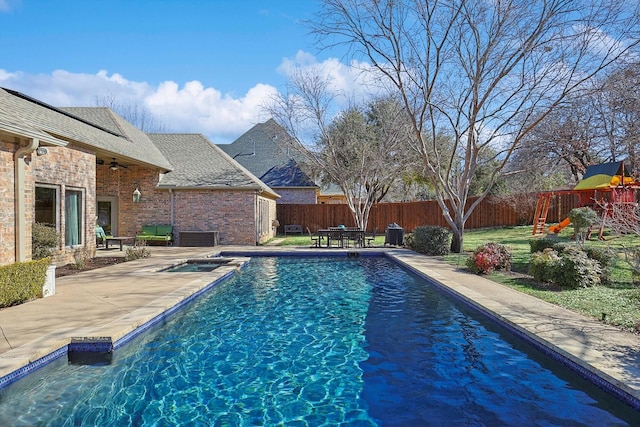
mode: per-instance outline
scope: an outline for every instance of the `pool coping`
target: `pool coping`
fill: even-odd
[[[516,335],[545,354],[562,363],[640,412],[640,367],[632,369],[633,365],[640,366],[640,337],[625,332],[545,302],[479,276],[473,275],[434,257],[427,257],[403,248],[384,248],[339,250],[281,247],[216,247],[215,251],[208,252],[207,256],[248,257],[257,256],[386,256],[408,269]],[[218,268],[208,273],[167,273],[172,275],[197,274],[201,276],[147,304],[101,327],[70,330],[62,328],[27,345],[0,354],[0,390],[45,365],[67,354],[73,337],[111,337],[113,348],[117,349],[138,335],[179,310],[235,272],[238,267],[233,265],[225,268]],[[176,264],[194,256],[180,256],[139,268],[135,274],[142,275],[156,274],[170,262]],[[522,307],[523,301],[532,306],[524,313],[517,310]],[[548,312],[553,312],[553,322],[547,322],[544,316]],[[597,333],[599,337],[584,339],[591,334]],[[543,313],[531,315],[536,307]],[[632,348],[627,355],[620,348]],[[515,298],[518,304],[508,303]]]

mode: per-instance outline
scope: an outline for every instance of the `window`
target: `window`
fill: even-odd
[[[72,246],[81,245],[83,242],[83,235],[84,203],[82,191],[67,189],[65,193],[65,246]]]
[[[41,223],[53,227],[57,228],[58,220],[58,190],[56,187],[46,186],[35,186],[35,222]]]

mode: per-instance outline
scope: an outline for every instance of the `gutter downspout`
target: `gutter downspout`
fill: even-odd
[[[31,138],[26,147],[21,147],[14,153],[15,201],[15,224],[16,228],[15,233],[15,254],[16,262],[22,262],[27,260],[26,251],[26,217],[25,194],[25,157],[35,151],[39,146],[39,138]]]
[[[174,224],[175,226],[174,222],[175,218],[174,217],[175,197],[174,198],[173,188],[169,188],[170,198],[170,224],[173,228]]]

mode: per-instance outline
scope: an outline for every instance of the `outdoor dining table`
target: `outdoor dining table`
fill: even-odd
[[[364,247],[365,231],[358,228],[352,227],[330,227],[326,229],[318,229],[318,235],[323,243],[326,238],[326,247],[331,247],[332,241],[337,242],[339,248],[348,247],[349,247],[349,241],[353,241],[355,246]]]

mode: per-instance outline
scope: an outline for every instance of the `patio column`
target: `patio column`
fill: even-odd
[[[16,216],[15,223],[15,254],[16,262],[27,261],[26,248],[26,217],[25,194],[25,157],[35,151],[39,146],[39,138],[31,138],[26,146],[18,148],[14,155],[15,197],[15,212]]]

